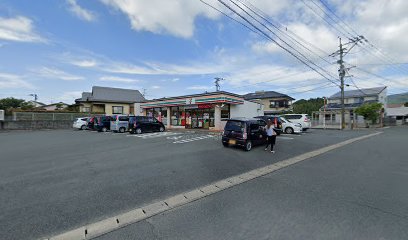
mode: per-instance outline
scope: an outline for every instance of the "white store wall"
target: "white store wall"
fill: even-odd
[[[262,104],[249,101],[244,101],[244,103],[242,104],[235,105],[231,105],[230,112],[230,118],[243,117],[249,118],[258,116],[262,116],[264,115],[263,106]]]

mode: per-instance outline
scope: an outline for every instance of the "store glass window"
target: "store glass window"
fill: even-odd
[[[180,116],[179,111],[179,107],[171,107],[171,125],[175,126],[179,126],[179,122]]]
[[[225,105],[221,107],[221,117],[222,121],[224,119],[229,119],[230,117],[230,104],[223,104]]]

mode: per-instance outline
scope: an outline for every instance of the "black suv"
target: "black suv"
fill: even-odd
[[[153,117],[141,116],[135,116],[129,118],[129,129],[130,133],[135,133],[140,134],[144,132],[153,132],[157,131],[161,132],[165,131],[165,128],[164,124]]]
[[[250,151],[254,145],[258,145],[265,144],[267,139],[265,128],[266,122],[261,119],[256,119],[238,118],[236,119],[229,119],[226,124],[222,136],[222,143],[225,147],[232,146],[236,146],[243,147],[245,151]]]
[[[94,122],[94,129],[100,132],[105,132],[109,130],[110,130],[110,126],[111,116],[103,116],[99,117],[95,117]]]
[[[279,135],[282,133],[282,122],[279,116],[273,115],[269,115],[271,116],[258,116],[254,118],[256,118],[264,120],[266,122],[268,122],[268,120],[271,120],[274,126],[274,129],[278,136]]]

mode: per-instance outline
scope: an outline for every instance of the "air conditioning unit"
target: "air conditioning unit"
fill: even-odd
[[[4,120],[5,116],[4,118],[5,112],[4,110],[0,110],[0,121],[4,121]]]

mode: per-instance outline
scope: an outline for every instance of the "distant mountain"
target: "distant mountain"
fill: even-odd
[[[402,104],[408,102],[408,92],[406,92],[406,93],[390,95],[389,94],[387,98],[388,104]]]

